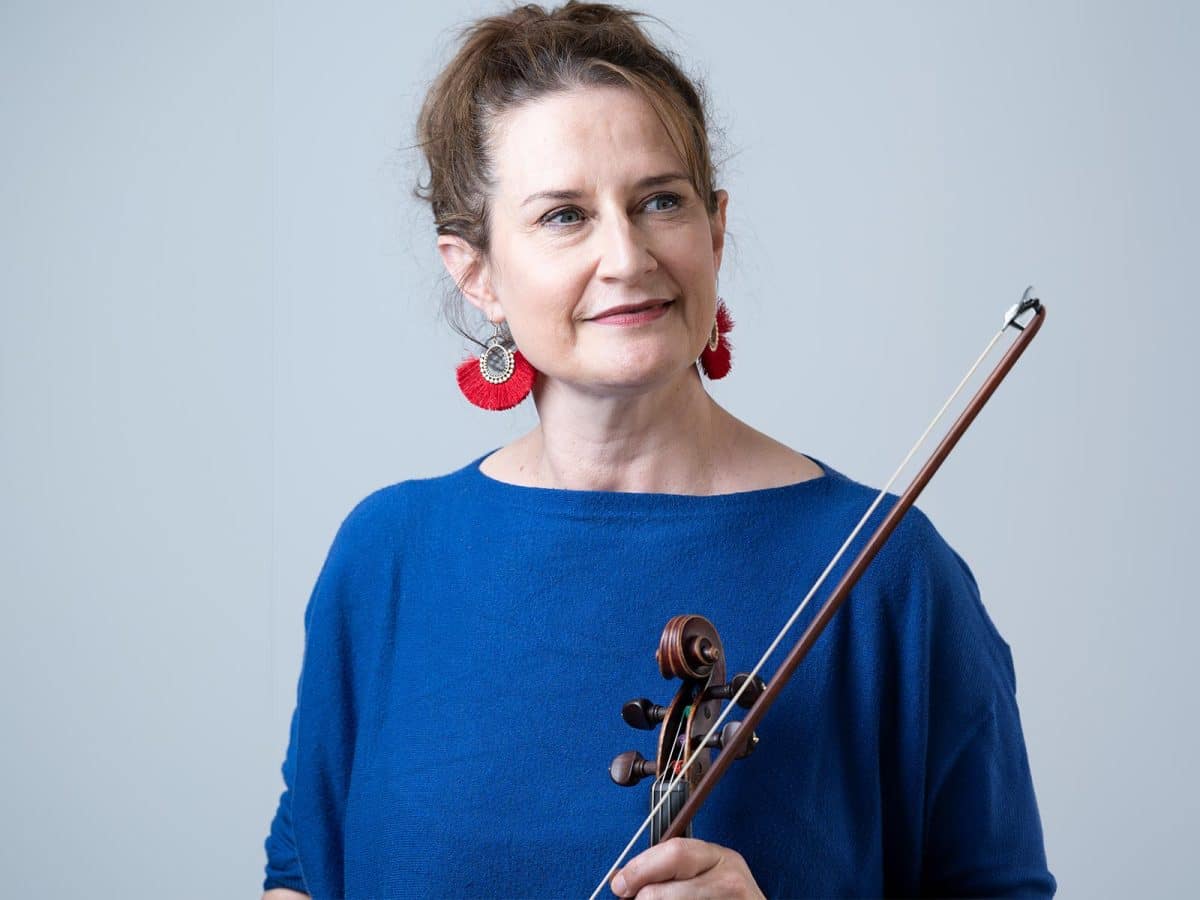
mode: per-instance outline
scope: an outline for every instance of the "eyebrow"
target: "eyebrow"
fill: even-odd
[[[583,197],[583,192],[579,190],[560,189],[541,191],[530,195],[519,205],[523,207],[536,200],[575,200]],[[676,172],[671,172],[645,177],[634,184],[634,189],[642,189],[678,181],[689,181],[688,175]]]

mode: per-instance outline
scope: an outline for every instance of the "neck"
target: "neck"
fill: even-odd
[[[549,381],[536,387],[534,398],[541,424],[520,440],[524,474],[534,486],[579,490],[714,494],[722,466],[737,432],[737,420],[717,404],[705,390],[693,366],[663,385],[620,396],[583,393],[559,382]]]

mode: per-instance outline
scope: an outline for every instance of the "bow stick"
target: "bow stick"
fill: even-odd
[[[738,730],[723,744],[717,758],[697,782],[662,837],[663,841],[683,835],[703,802],[735,759],[746,754],[746,745],[753,737],[757,726],[855,585],[906,513],[1041,328],[1046,309],[1029,286],[1018,303],[1006,311],[1003,327],[997,332],[930,423],[755,666],[731,697],[711,728],[679,770],[645,820],[588,899],[595,900],[670,797],[672,790],[708,745],[746,690],[752,687],[760,671],[803,612],[808,603],[886,495],[889,489],[1003,334],[1011,327],[1020,333],[908,487],[872,535],[759,696],[747,711]],[[1024,323],[1019,320],[1031,313]]]

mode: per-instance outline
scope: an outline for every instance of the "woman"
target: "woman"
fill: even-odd
[[[419,124],[441,257],[462,295],[495,332],[457,373],[465,396],[481,407],[503,410],[530,394],[540,422],[529,434],[446,475],[383,487],[358,504],[342,524],[306,610],[306,648],[284,772],[286,785],[267,843],[267,896],[586,896],[645,815],[646,792],[611,785],[607,762],[636,740],[615,714],[623,701],[655,688],[654,646],[667,618],[696,611],[717,623],[729,654],[750,666],[873,497],[872,490],[747,426],[712,400],[702,380],[728,371],[730,319],[716,297],[729,195],[715,187],[703,106],[697,89],[625,10],[571,2],[551,12],[530,6],[476,23],[428,95]],[[763,727],[755,756],[736,765],[695,821],[696,839],[667,841],[630,859],[611,884],[615,895],[645,897],[1053,894],[1015,700],[1011,656],[982,608],[971,572],[919,511],[913,509],[863,578]]]

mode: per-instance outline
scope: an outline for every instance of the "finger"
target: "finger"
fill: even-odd
[[[674,838],[648,849],[634,858],[614,876],[611,886],[614,893],[619,896],[633,897],[646,885],[693,878],[716,865],[721,860],[721,848],[717,845],[691,838]]]

